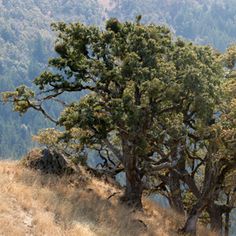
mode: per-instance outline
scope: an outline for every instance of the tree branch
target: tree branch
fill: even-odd
[[[103,142],[113,153],[118,159],[119,161],[123,163],[123,157],[119,150],[107,139],[103,140]]]

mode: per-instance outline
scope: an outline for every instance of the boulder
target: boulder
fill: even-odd
[[[54,150],[46,149],[40,150],[42,149],[32,149],[26,156],[23,160],[23,164],[27,167],[40,171],[43,173],[48,174],[55,174],[60,175],[65,174],[69,174],[73,173],[73,170],[69,165],[64,155]]]

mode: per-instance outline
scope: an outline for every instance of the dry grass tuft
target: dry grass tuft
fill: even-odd
[[[106,236],[115,235],[119,236],[128,235],[152,236],[150,235],[172,236],[177,235],[176,230],[183,222],[182,218],[166,210],[161,208],[156,204],[144,198],[144,212],[134,212],[119,203],[117,199],[121,192],[117,187],[109,185],[104,182],[97,179],[93,178],[83,170],[81,176],[73,175],[65,177],[60,177],[49,175],[43,175],[24,168],[15,162],[0,162],[0,235],[16,235],[61,236],[92,236],[97,235]],[[119,193],[108,200],[109,196],[116,192]],[[207,235],[207,231],[206,233],[200,235]]]

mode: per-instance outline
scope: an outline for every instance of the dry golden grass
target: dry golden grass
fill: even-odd
[[[102,181],[90,177],[85,171],[80,175],[67,177],[43,176],[36,172],[31,171],[24,168],[15,162],[7,162],[1,161],[0,166],[0,235],[15,235],[19,236],[24,235],[49,236],[90,236],[99,235],[103,236],[118,235],[122,236],[127,235],[143,236],[148,235],[172,236],[177,235],[176,230],[183,222],[181,218],[173,213],[161,208],[156,204],[144,198],[144,212],[134,212],[120,204],[117,200],[121,190]],[[108,197],[115,192],[120,192],[118,194],[108,200]],[[199,235],[207,235],[206,231],[200,231]]]

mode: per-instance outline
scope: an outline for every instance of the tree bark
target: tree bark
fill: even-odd
[[[210,218],[210,222],[211,230],[217,234],[218,236],[222,235],[223,223],[222,215],[223,213],[220,207],[215,204],[211,204],[209,208],[207,210],[209,214]]]
[[[197,225],[198,219],[201,214],[205,208],[207,204],[207,202],[203,200],[200,199],[192,208],[190,212],[186,222],[182,230],[180,230],[184,233],[194,236],[196,236],[197,229]]]
[[[229,236],[230,221],[230,212],[226,212],[225,215],[225,225],[224,232],[225,230],[224,234],[225,236]]]
[[[199,216],[200,215],[196,212],[197,213],[192,212],[192,214],[191,212],[187,220],[183,229],[182,228],[182,232],[189,234],[193,236],[197,235],[196,234],[196,229],[197,223]]]
[[[229,209],[229,210],[225,212],[225,223],[224,232],[225,230],[224,234],[225,236],[229,236],[230,221],[230,213],[231,209]],[[226,204],[229,205],[230,201],[230,196],[231,195],[227,194],[227,200]]]
[[[206,163],[205,174],[204,180],[203,183],[203,188],[201,193],[201,197],[199,198],[197,202],[192,208],[190,212],[186,222],[182,230],[182,232],[195,236],[196,235],[197,223],[199,217],[202,213],[203,211],[208,205],[211,200],[213,195],[215,192],[215,179],[216,181],[215,174],[215,170],[212,165],[211,161],[210,161]]]
[[[126,203],[127,205],[135,208],[142,209],[142,203],[141,198],[142,200],[142,194],[143,190],[142,183],[139,173],[137,173],[137,170],[136,170],[130,166],[126,170],[126,187],[124,195],[122,198],[122,201]]]
[[[183,200],[181,194],[181,190],[179,177],[175,172],[171,171],[170,174],[170,189],[171,193],[170,198],[170,204],[171,206],[174,210],[182,215],[184,215],[184,209]]]
[[[173,170],[170,170],[169,182],[170,192],[171,192],[170,197],[170,204],[173,209],[180,214],[183,215],[185,214],[181,188],[180,179],[179,175]],[[178,139],[176,143],[175,141],[172,148],[172,161],[177,161],[177,166],[174,168],[176,168],[178,172],[183,172],[181,171],[185,170],[185,164],[184,151],[182,147],[181,148],[181,143]]]
[[[121,197],[121,201],[125,202],[127,205],[138,209],[142,209],[142,194],[143,190],[142,177],[139,170],[137,166],[138,158],[138,156],[135,156],[133,149],[136,147],[133,144],[126,140],[123,140],[123,152],[124,162],[123,160],[126,178],[126,187],[124,195]]]

